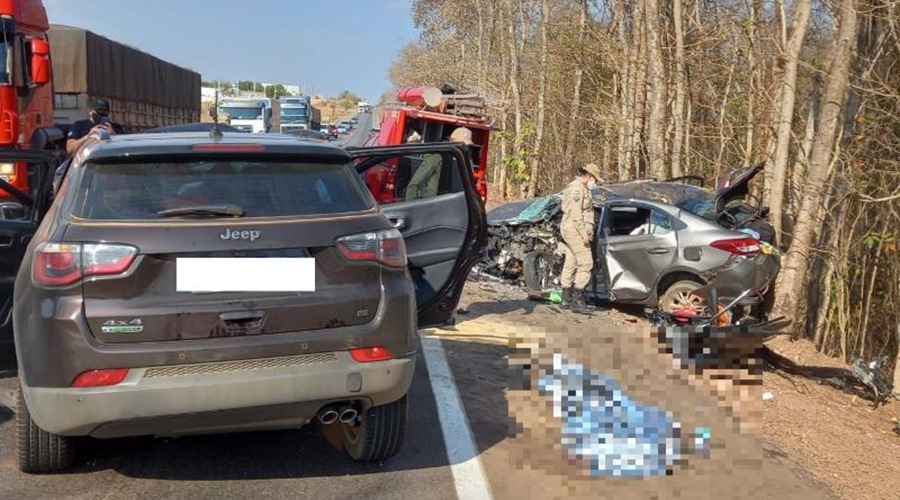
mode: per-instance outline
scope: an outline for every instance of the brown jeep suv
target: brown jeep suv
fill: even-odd
[[[452,143],[347,150],[327,144],[278,135],[163,133],[97,138],[86,144],[72,161],[53,200],[49,164],[39,176],[37,193],[17,193],[27,206],[25,221],[0,220],[0,235],[9,235],[10,246],[0,248],[0,259],[21,258],[13,288],[0,291],[13,296],[12,306],[0,311],[0,325],[11,324],[21,389],[17,406],[18,466],[25,472],[43,472],[67,468],[73,461],[73,440],[79,437],[107,438],[144,435],[170,436],[237,431],[296,428],[311,422],[340,426],[346,453],[360,461],[381,461],[399,452],[406,429],[408,400],[418,345],[417,328],[452,322],[467,272],[483,254],[486,238],[485,212],[472,184],[467,156]],[[367,169],[388,163],[414,170],[427,162],[432,189],[423,197],[384,206],[377,205],[361,180]]]

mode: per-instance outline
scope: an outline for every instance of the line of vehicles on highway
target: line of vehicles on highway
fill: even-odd
[[[313,105],[310,95],[302,96],[283,96],[276,99],[261,97],[226,97],[218,101],[217,114],[223,122],[241,131],[251,133],[270,133],[274,132],[308,138],[323,138],[328,140],[337,139],[353,130],[358,122],[358,116],[332,124],[321,122],[321,110]],[[369,105],[360,101],[358,109],[369,110]]]

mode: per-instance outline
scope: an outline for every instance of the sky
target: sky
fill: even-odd
[[[403,45],[418,38],[418,33],[412,22],[411,0],[43,0],[51,22],[84,28],[111,39],[131,45],[162,59],[199,72],[204,80],[250,80],[303,86],[308,94],[318,93],[333,96],[346,89],[375,102],[390,85],[388,70]]]

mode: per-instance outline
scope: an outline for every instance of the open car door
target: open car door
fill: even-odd
[[[379,201],[382,211],[403,235],[407,249],[410,273],[415,287],[418,316],[418,327],[422,328],[452,323],[468,275],[474,265],[483,257],[487,243],[486,212],[474,186],[470,161],[461,148],[451,143],[427,143],[385,147],[347,148],[363,181],[368,178],[367,187],[380,193]],[[379,185],[373,187],[371,179],[376,179]],[[386,191],[393,196],[383,196]]]
[[[13,340],[11,315],[14,285],[20,264],[30,241],[47,211],[52,200],[51,189],[53,170],[56,160],[54,155],[40,151],[28,152],[9,151],[0,153],[0,163],[27,163],[31,189],[26,193],[10,185],[4,177],[0,175],[0,190],[4,195],[0,200],[0,370],[14,365],[15,355],[13,347]]]
[[[604,281],[610,299],[626,302],[637,302],[645,300],[651,295],[659,277],[677,256],[676,222],[666,214],[646,204],[633,200],[608,202],[603,210],[598,233],[598,258]]]

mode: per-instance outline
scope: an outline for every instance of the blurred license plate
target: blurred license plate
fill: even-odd
[[[315,258],[176,258],[176,292],[208,293],[221,292],[315,292]]]

